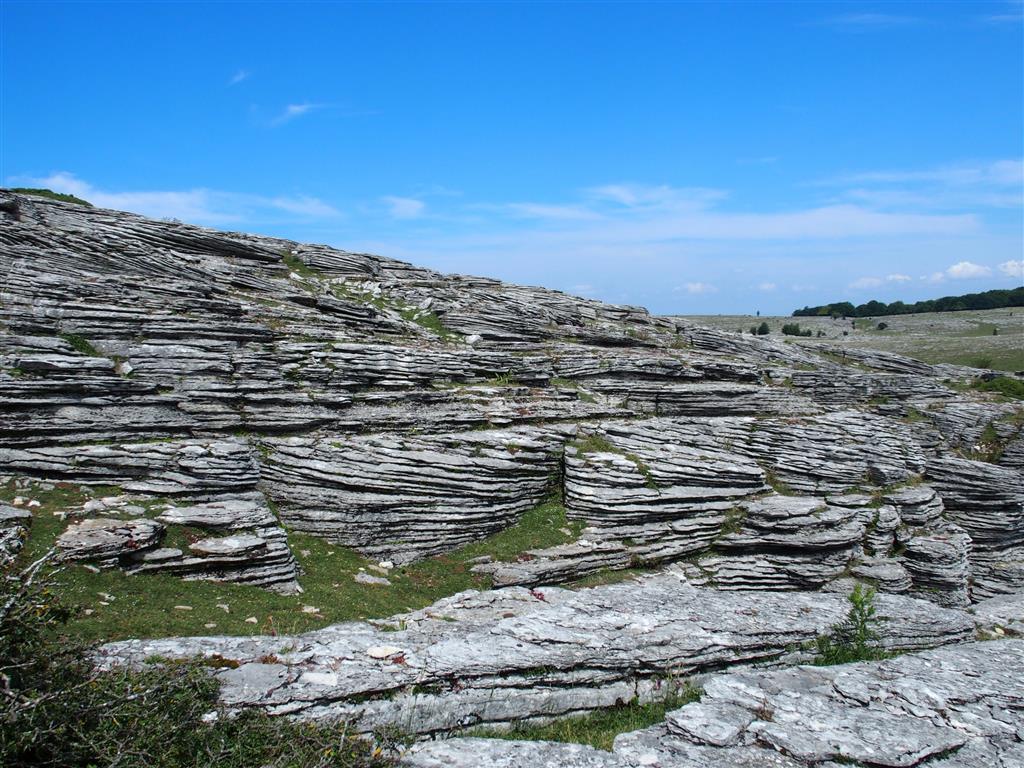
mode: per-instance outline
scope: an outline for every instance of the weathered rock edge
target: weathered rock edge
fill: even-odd
[[[618,736],[611,753],[576,744],[467,738],[415,745],[402,762],[408,768],[467,768],[486,765],[492,768],[739,768],[863,765],[902,768],[926,764],[932,768],[973,768],[1024,765],[1024,639],[967,644],[900,656],[889,660],[827,667],[802,667],[773,671],[745,671],[713,677],[705,683],[702,700],[669,713],[662,724]]]
[[[672,573],[637,581],[582,590],[509,588],[484,592],[467,591],[422,610],[373,623],[347,622],[302,635],[279,637],[208,637],[123,641],[100,648],[99,665],[141,664],[156,658],[214,658],[223,702],[229,709],[262,708],[270,713],[308,719],[347,718],[365,733],[388,724],[419,735],[443,734],[478,725],[499,725],[579,714],[633,699],[653,700],[676,680],[729,667],[808,661],[814,639],[844,618],[850,606],[843,593],[726,592],[693,587]],[[882,594],[877,600],[882,645],[892,650],[911,650],[970,640],[975,626],[969,614],[907,597]]]

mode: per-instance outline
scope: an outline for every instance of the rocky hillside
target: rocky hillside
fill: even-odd
[[[56,543],[65,559],[134,574],[161,573],[296,592],[302,579],[287,531],[306,532],[380,561],[380,572],[445,553],[509,528],[545,500],[562,499],[572,540],[503,561],[482,558],[473,567],[501,590],[464,593],[389,621],[341,624],[295,638],[215,638],[130,642],[106,648],[104,664],[135,663],[154,655],[214,655],[233,662],[220,671],[226,703],[305,717],[347,716],[366,730],[390,722],[422,735],[582,712],[656,693],[666,675],[703,674],[726,667],[807,660],[806,644],[842,618],[851,579],[878,586],[882,644],[892,650],[914,650],[970,640],[981,621],[964,610],[982,601],[1009,605],[1010,618],[985,625],[1006,633],[1024,591],[1024,413],[1019,402],[977,390],[987,372],[858,349],[811,348],[718,330],[553,291],[428,270],[389,259],[0,192],[0,473],[12,481],[119,488],[66,511]],[[755,739],[751,718],[718,692],[708,706],[729,714],[730,742],[700,723],[701,711],[631,739],[618,757],[578,765],[719,765],[701,751]],[[0,505],[3,551],[12,559],[33,519],[29,505]],[[643,762],[637,750],[661,754],[683,732],[700,734],[690,762]],[[636,581],[574,592],[552,586],[640,569],[665,571]],[[913,765],[938,751],[918,750],[874,765]],[[755,736],[777,747],[789,738],[780,724]],[[836,682],[788,679],[756,684],[820,688]],[[416,765],[470,765],[423,751]],[[978,652],[978,665],[1010,663]],[[869,674],[848,684],[876,689]],[[811,744],[801,754],[836,756]]]

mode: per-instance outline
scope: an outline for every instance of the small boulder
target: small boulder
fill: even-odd
[[[106,518],[92,518],[70,526],[57,540],[56,544],[64,557],[70,560],[108,560],[157,547],[165,527],[158,522],[146,519],[118,520]]]

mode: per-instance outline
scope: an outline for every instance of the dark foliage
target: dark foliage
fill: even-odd
[[[391,746],[375,746],[357,737],[344,723],[300,723],[250,710],[232,718],[217,708],[218,685],[208,669],[196,664],[160,663],[138,670],[97,671],[89,660],[89,648],[62,636],[59,631],[71,612],[56,599],[44,574],[48,558],[43,558],[18,572],[12,568],[3,573],[0,594],[0,765],[99,768],[195,768],[212,765],[227,768],[262,766],[269,768],[378,768],[396,765]]]
[[[855,306],[849,302],[840,302],[796,310],[791,314],[796,317],[819,316],[850,317],[869,317],[921,313],[994,309],[998,308],[1024,306],[1024,286],[1012,289],[999,289],[978,293],[943,297],[938,299],[921,301],[910,304],[898,301],[888,304],[874,300]]]

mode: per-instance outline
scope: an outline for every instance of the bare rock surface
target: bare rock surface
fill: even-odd
[[[1024,758],[1024,676],[1003,672],[1024,668],[1024,640],[1008,640],[955,646],[900,656],[891,660],[826,667],[802,667],[773,671],[747,671],[715,676],[705,682],[702,700],[669,713],[663,724],[618,736],[611,753],[573,745],[481,739],[458,739],[416,745],[404,759],[404,765],[417,768],[492,765],[511,766],[548,765],[612,768],[713,768],[769,766],[797,768],[851,764],[905,768],[922,765],[962,768],[1019,765]]]
[[[676,564],[695,582],[725,590],[830,589],[848,575],[949,607],[1024,590],[1024,410],[963,386],[984,372],[843,345],[809,347],[703,327],[686,320],[488,278],[443,274],[388,258],[278,239],[215,230],[0,191],[0,473],[42,481],[117,486],[169,530],[199,529],[188,545],[156,542],[105,558],[134,574],[159,570],[295,590],[297,573],[283,526],[401,564],[441,554],[507,529],[543,499],[562,496],[569,519],[585,526],[577,541],[522,553],[518,561],[476,564],[497,585],[539,586],[613,570]],[[16,547],[26,527],[3,526],[4,552]],[[120,520],[130,516],[124,508],[87,513]]]
[[[478,724],[501,724],[581,713],[638,697],[649,700],[669,681],[734,665],[776,664],[808,657],[801,647],[843,619],[849,606],[843,593],[726,592],[692,587],[671,574],[628,583],[578,591],[512,588],[488,592],[467,592],[441,601],[424,610],[372,624],[348,623],[293,637],[216,637],[129,641],[104,646],[99,657],[102,664],[141,663],[154,656],[173,658],[217,655],[240,664],[218,672],[223,702],[233,708],[260,707],[270,712],[308,718],[347,717],[365,732],[386,724],[399,724],[420,734],[445,733]],[[896,595],[878,599],[882,644],[889,649],[909,650],[965,641],[973,635],[974,623],[968,614]]]

